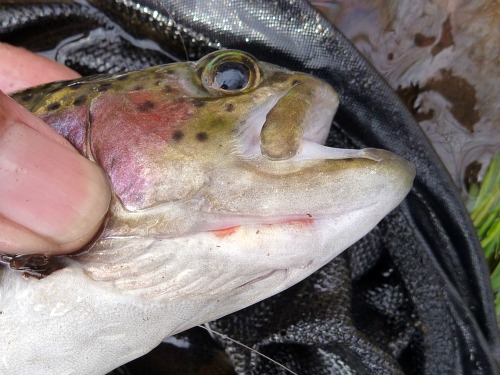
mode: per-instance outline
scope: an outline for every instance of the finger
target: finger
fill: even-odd
[[[72,79],[80,77],[79,74],[65,66],[41,56],[37,55],[22,48],[15,47],[4,43],[0,43],[0,90],[9,93],[37,85],[54,81]]]
[[[66,140],[53,131],[48,126],[5,95],[0,93],[0,252],[13,253],[42,253],[59,254],[72,252],[81,248],[95,235],[102,223],[110,203],[110,190],[107,178],[99,167],[79,154]]]

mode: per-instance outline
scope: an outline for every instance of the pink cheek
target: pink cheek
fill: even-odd
[[[150,93],[130,93],[126,94],[109,94],[103,95],[93,102],[90,108],[92,153],[109,175],[116,194],[127,209],[134,210],[144,208],[152,203],[147,200],[156,184],[161,183],[162,170],[166,167],[165,161],[160,157],[162,152],[174,139],[176,131],[192,116],[192,106],[185,102],[181,103],[159,98]]]

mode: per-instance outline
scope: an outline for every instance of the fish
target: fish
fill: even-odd
[[[287,289],[320,268],[367,233],[407,196],[416,173],[411,163],[388,151],[377,149],[340,149],[323,146],[339,103],[337,92],[328,84],[312,76],[263,62],[243,51],[222,50],[207,55],[196,62],[175,63],[116,75],[102,75],[48,84],[16,93],[11,96],[69,140],[81,153],[104,169],[114,191],[106,221],[97,237],[76,255],[57,257],[58,267],[36,278],[6,267],[0,268],[0,372],[8,374],[104,374],[155,348],[164,338],[241,309]]]

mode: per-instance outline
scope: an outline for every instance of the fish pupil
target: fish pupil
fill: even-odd
[[[215,80],[217,84],[221,89],[229,91],[239,91],[244,89],[248,84],[250,75],[249,70],[245,65],[232,62],[225,62],[220,65],[217,69]]]

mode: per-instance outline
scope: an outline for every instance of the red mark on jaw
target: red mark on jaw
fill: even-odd
[[[216,237],[220,238],[224,238],[230,236],[236,232],[240,226],[232,226],[234,227],[224,228],[225,229],[211,230],[210,232],[214,233]]]
[[[279,223],[267,224],[264,225],[268,226],[281,225],[302,227],[306,227],[314,225],[315,220],[311,218],[306,219],[295,219]],[[236,233],[240,226],[232,226],[234,227],[222,228],[224,229],[210,230],[209,232],[213,233],[217,237],[221,239],[228,237]],[[259,234],[261,230],[257,230],[254,234]],[[313,215],[307,214],[308,217],[312,217]]]

